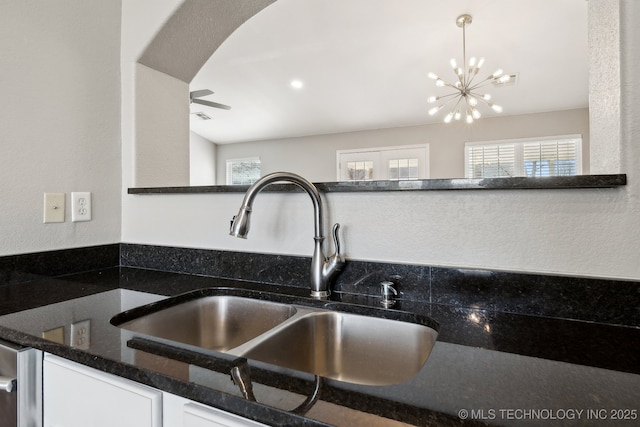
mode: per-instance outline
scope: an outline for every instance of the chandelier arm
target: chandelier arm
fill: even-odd
[[[450,98],[448,99],[439,105],[433,108],[434,112],[432,113],[430,113],[430,115],[434,115],[438,113],[441,110],[448,104],[452,101],[458,99],[458,103],[459,103],[461,98]]]
[[[490,84],[491,84],[494,79],[491,75],[484,80],[481,81],[477,83],[473,86],[469,87],[469,91],[472,91],[486,86]]]
[[[480,94],[475,94],[474,92],[473,96],[479,101],[480,101],[493,110],[499,113],[503,112],[502,111],[502,108],[498,105],[494,104],[491,102],[483,98]]]
[[[491,105],[487,100],[483,98],[483,95],[476,92],[470,92],[470,96],[471,95],[477,100],[481,102],[490,107]]]
[[[444,86],[447,86],[454,89],[459,92],[463,92],[455,85],[450,83],[444,82]]]
[[[466,99],[463,97],[459,97],[456,104],[452,110],[451,111],[455,116],[456,112],[458,112],[461,106],[463,99]]]
[[[477,77],[479,70],[479,68],[475,68],[471,74],[469,74],[469,78],[468,82],[467,87],[471,88],[473,80]],[[483,80],[480,84],[484,82]]]
[[[438,97],[437,100],[450,97],[457,96],[459,95],[459,91],[457,92],[455,92],[443,95]]]
[[[443,102],[439,107],[442,108],[448,104],[452,101],[458,99],[458,103],[460,99],[463,99],[460,97],[458,98],[450,98]]]

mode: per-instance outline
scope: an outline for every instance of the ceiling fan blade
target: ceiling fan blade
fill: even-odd
[[[192,99],[206,96],[213,94],[215,92],[211,92],[213,91],[206,89],[202,89],[204,90],[198,90],[191,92],[190,91],[190,96]]]
[[[203,105],[221,109],[230,110],[231,108],[232,107],[226,105],[214,102],[204,100],[196,99],[192,99],[192,102],[195,103]]]

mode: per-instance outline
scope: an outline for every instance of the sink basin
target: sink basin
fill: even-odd
[[[111,319],[112,325],[179,347],[211,354],[210,350],[337,380],[366,385],[385,385],[401,383],[413,377],[424,365],[437,338],[437,324],[427,317],[412,313],[333,302],[309,301],[268,293],[233,292],[233,288],[222,290],[213,288],[171,298],[123,312]]]
[[[436,340],[437,332],[426,326],[417,324],[331,311],[308,314],[290,323],[241,354],[245,357],[338,380],[367,385],[383,385],[403,382],[414,376],[424,365]]]
[[[171,341],[216,351],[225,351],[238,346],[260,335],[296,314],[296,308],[291,305],[234,296],[208,296],[184,302],[126,322],[117,326],[131,331]]]

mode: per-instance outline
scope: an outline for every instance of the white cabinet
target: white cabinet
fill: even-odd
[[[184,398],[167,393],[163,393],[164,419],[164,425],[167,427],[229,427],[266,427],[265,425],[248,419],[197,403]]]
[[[162,427],[162,392],[155,389],[48,354],[45,354],[43,366],[43,407],[45,427],[130,427]]]
[[[242,427],[260,427],[265,425],[220,410],[196,403],[185,398],[168,393],[110,374],[49,354],[45,354],[43,365],[43,397],[44,427],[163,427]]]
[[[183,427],[256,427],[264,425],[223,411],[193,403],[189,403],[184,406]]]

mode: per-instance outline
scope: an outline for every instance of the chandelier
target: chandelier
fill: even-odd
[[[466,53],[465,27],[472,23],[472,15],[464,14],[456,18],[456,24],[463,30],[463,64],[460,68],[454,58],[449,61],[458,80],[453,83],[448,83],[431,71],[427,76],[434,80],[436,87],[444,87],[453,89],[453,92],[440,96],[432,96],[427,99],[427,103],[441,103],[427,111],[432,117],[446,106],[452,105],[451,111],[444,117],[444,123],[449,123],[453,120],[460,120],[464,115],[467,123],[473,123],[474,119],[479,119],[481,115],[477,108],[479,104],[484,104],[498,113],[502,112],[502,107],[491,102],[491,95],[487,93],[482,93],[481,89],[491,84],[503,84],[509,81],[511,77],[509,74],[503,74],[503,70],[499,69],[484,79],[475,81],[477,76],[484,62],[484,57],[477,60],[473,56],[467,64]]]

